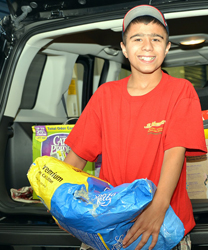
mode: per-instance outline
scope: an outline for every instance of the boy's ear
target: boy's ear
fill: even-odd
[[[168,42],[167,46],[166,47],[165,56],[166,56],[171,46],[171,42]]]
[[[126,50],[126,47],[122,41],[120,44],[122,51],[123,54],[127,59],[128,57]]]

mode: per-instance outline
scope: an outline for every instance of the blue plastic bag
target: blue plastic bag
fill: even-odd
[[[145,207],[152,201],[154,194],[156,190],[156,186],[150,181],[146,179],[140,179],[133,182],[115,187],[97,178],[87,174],[56,159],[51,157],[44,156],[37,159],[32,166],[28,174],[29,179],[36,193],[41,199],[61,226],[71,233],[76,237],[86,244],[97,250],[117,250],[122,249],[122,242],[127,232],[133,224],[131,221],[142,212]],[[167,250],[171,249],[180,242],[184,235],[184,225],[176,215],[171,207],[169,207],[159,234],[158,241],[153,250]],[[134,250],[141,239],[140,237],[127,248],[127,250]],[[151,236],[149,240],[142,250],[147,250],[151,242]],[[66,181],[69,174],[73,181]],[[48,194],[49,190],[53,190],[49,199]],[[54,181],[49,183],[48,179]]]

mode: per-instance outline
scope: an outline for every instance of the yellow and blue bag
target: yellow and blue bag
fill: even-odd
[[[38,196],[59,224],[65,229],[76,237],[81,241],[95,249],[100,250],[123,250],[122,246],[122,242],[127,232],[133,224],[132,220],[152,201],[156,188],[152,182],[146,179],[140,179],[133,182],[114,187],[108,183],[96,177],[84,172],[61,161],[52,157],[44,156],[36,159],[28,171],[28,178],[33,188]],[[164,249],[168,250],[173,248],[184,237],[184,226],[171,207],[169,207],[159,234],[158,241],[154,248],[155,250]],[[140,237],[128,247],[126,249],[131,250],[135,249],[142,237]],[[151,242],[151,238],[142,249],[147,250]]]

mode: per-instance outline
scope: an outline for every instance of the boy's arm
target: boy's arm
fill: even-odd
[[[87,161],[82,158],[76,154],[76,153],[71,150],[70,151],[67,155],[64,161],[64,162],[80,169],[83,170],[85,166]]]
[[[185,154],[185,148],[181,147],[175,147],[165,151],[161,173],[159,182],[153,200],[150,204],[136,219],[134,224],[128,232],[126,236],[123,241],[123,246],[124,248],[130,245],[134,241],[142,234],[142,238],[135,250],[141,249],[146,243],[152,234],[152,242],[148,250],[154,249],[153,248],[157,242],[158,237],[161,225],[162,225],[166,212],[168,208],[174,191],[177,185],[180,175],[184,160]]]
[[[64,161],[64,162],[80,169],[83,170],[85,166],[86,162],[86,160],[84,160],[84,159],[80,157],[75,153],[71,150],[70,151],[67,155]],[[73,236],[72,234],[68,232],[68,231],[58,224],[58,223],[55,219],[56,224],[60,227],[59,228],[67,232],[71,235]]]

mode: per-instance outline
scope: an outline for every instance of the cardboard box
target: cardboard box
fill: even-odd
[[[187,180],[186,184],[188,193],[190,199],[208,199],[208,154],[205,155],[192,157],[187,157],[187,166],[186,170],[187,174]],[[208,149],[208,139],[206,139],[206,144]],[[207,134],[208,131],[205,131],[205,137],[208,138],[206,134]]]

